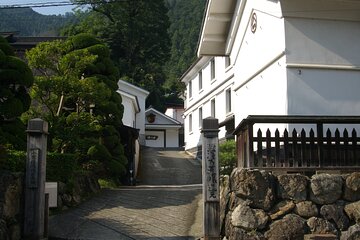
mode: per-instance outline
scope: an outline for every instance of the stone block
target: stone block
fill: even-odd
[[[315,175],[311,178],[310,185],[310,199],[314,202],[318,204],[331,204],[335,202],[341,198],[342,194],[343,180],[341,176],[339,175],[321,174],[317,174],[319,175]]]
[[[336,240],[338,239],[336,235],[330,234],[307,234],[304,236],[304,240]]]

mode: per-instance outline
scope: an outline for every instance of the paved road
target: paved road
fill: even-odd
[[[201,167],[200,162],[191,158],[182,151],[163,151],[146,148],[143,152],[140,173],[139,186],[104,190],[99,196],[95,197],[76,208],[59,215],[53,216],[50,220],[50,236],[56,239],[80,239],[84,240],[101,239],[164,239],[168,240],[187,239],[195,239],[200,237],[202,233],[201,178]]]

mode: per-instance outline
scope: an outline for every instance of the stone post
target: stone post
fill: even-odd
[[[24,239],[38,240],[44,238],[45,210],[45,191],[46,169],[47,136],[48,132],[48,123],[40,119],[33,119],[28,122],[27,137],[27,152],[26,167],[25,190],[25,201],[24,224]]]
[[[219,187],[219,174],[218,151],[218,136],[219,128],[218,119],[210,117],[203,120],[202,139],[202,177],[203,187],[204,209],[204,222],[203,226],[204,230],[204,240],[218,240],[220,237],[220,210]]]

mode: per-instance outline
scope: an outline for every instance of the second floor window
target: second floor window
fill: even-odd
[[[215,111],[216,113],[215,104],[215,99],[212,99],[211,102],[211,117],[215,117]]]
[[[199,128],[202,128],[203,116],[202,109],[200,106],[199,111]]]
[[[199,85],[199,89],[200,91],[203,87],[202,80],[203,82],[202,77],[202,71],[200,70],[198,74]]]
[[[190,114],[189,117],[189,131],[191,134],[192,130],[192,114]]]
[[[231,61],[229,56],[226,56],[225,59],[225,68],[229,67],[231,65]]]
[[[213,58],[210,63],[211,67],[211,80],[215,79],[215,59]]]
[[[231,89],[227,89],[226,92],[226,113],[230,113],[232,111],[231,108]]]

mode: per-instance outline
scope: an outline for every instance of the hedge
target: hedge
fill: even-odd
[[[60,181],[66,183],[71,182],[74,176],[79,170],[77,159],[77,155],[73,154],[47,153],[46,172],[46,181]],[[6,158],[2,165],[0,169],[9,171],[14,172],[25,172],[26,166],[26,152],[22,151],[8,150],[6,154]]]

